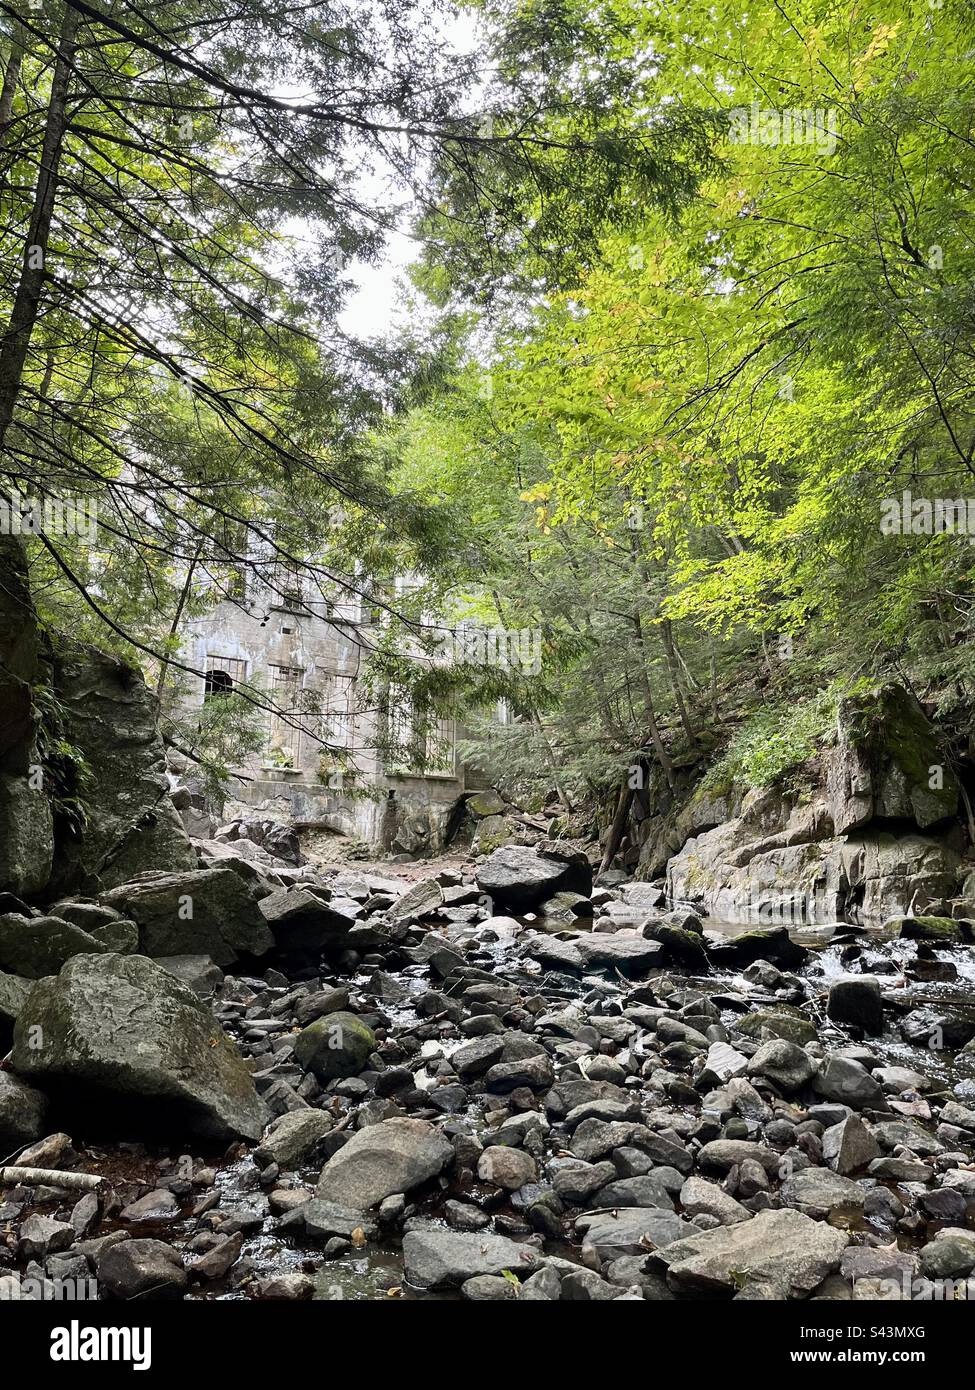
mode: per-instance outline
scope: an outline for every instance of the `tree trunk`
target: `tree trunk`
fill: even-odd
[[[11,44],[0,89],[0,141],[2,141],[11,122],[13,109],[13,103],[23,59],[23,36],[20,24],[16,25],[11,40]]]
[[[68,121],[66,104],[74,57],[79,19],[77,12],[66,6],[59,40],[58,55],[53,75],[40,166],[20,278],[9,322],[0,340],[0,450],[3,445],[14,414],[32,334],[36,321],[46,273],[45,266],[56,197],[59,168]]]
[[[681,724],[689,744],[693,747],[696,743],[696,736],[688,716],[680,676],[680,671],[676,656],[671,628],[669,620],[663,619],[659,624],[659,628],[669,674],[671,687],[677,707]]]
[[[189,596],[193,577],[203,546],[202,540],[198,545],[194,555],[189,563],[185,580],[180,594],[172,621],[169,635],[171,639],[175,638],[178,632],[180,620]],[[156,690],[157,699],[162,702],[166,677],[170,663],[168,652],[162,658]]]
[[[627,778],[620,790],[616,811],[610,829],[600,867],[599,872],[603,872],[609,868],[623,838],[633,798],[633,789],[629,784],[629,778]]]
[[[644,711],[653,746],[669,786],[674,787],[673,765],[664,745],[658,724],[646,662],[646,646],[639,611],[634,608],[631,619],[636,635],[638,649],[641,655],[639,666],[645,707]]]

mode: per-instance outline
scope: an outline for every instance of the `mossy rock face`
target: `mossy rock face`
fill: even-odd
[[[322,1082],[356,1075],[363,1070],[377,1043],[374,1033],[359,1017],[349,1012],[339,1011],[317,1020],[301,1031],[295,1040],[294,1057],[305,1070],[310,1070]]]
[[[894,925],[898,936],[903,939],[921,940],[944,944],[954,944],[962,941],[962,929],[959,922],[949,918],[929,916],[903,918],[895,921]]]
[[[902,685],[891,683],[865,696],[843,701],[839,711],[840,739],[854,748],[870,768],[874,816],[891,819],[912,818],[921,830],[957,815],[960,788],[941,748],[936,730],[913,695]]]
[[[5,1054],[12,1040],[14,1024],[30,991],[31,982],[16,975],[0,972],[0,1054]]]
[[[801,1047],[817,1040],[817,1032],[813,1024],[796,1013],[787,1012],[783,1010],[757,1011],[744,1016],[735,1023],[736,1031],[750,1037],[758,1039],[777,1038],[783,1039]]]
[[[515,828],[504,814],[489,814],[480,820],[473,849],[475,854],[491,854],[497,849],[514,843],[517,837]]]

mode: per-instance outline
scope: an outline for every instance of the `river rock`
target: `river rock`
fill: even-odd
[[[12,1056],[14,1071],[71,1103],[117,1109],[121,1098],[126,1119],[138,1128],[164,1125],[223,1141],[236,1136],[257,1139],[268,1116],[239,1052],[195,994],[146,957],[107,954],[74,956],[57,975],[35,983],[16,1023]]]
[[[362,914],[362,906],[353,899],[334,899],[326,902],[319,894],[298,886],[271,893],[260,901],[259,910],[273,937],[273,943],[277,950],[285,954],[342,950],[347,944],[348,934],[357,924]]]
[[[823,1135],[823,1156],[828,1165],[838,1174],[846,1176],[863,1168],[880,1156],[880,1145],[858,1115],[852,1114],[840,1122],[826,1129]]]
[[[452,1145],[431,1125],[423,1120],[393,1118],[360,1130],[330,1159],[321,1172],[316,1195],[339,1205],[365,1211],[373,1207],[392,1194],[405,1193],[439,1175],[454,1156]]]
[[[423,1226],[410,1229],[403,1237],[404,1274],[408,1282],[416,1287],[430,1289],[457,1287],[470,1278],[501,1275],[508,1270],[522,1279],[538,1270],[544,1261],[534,1245],[520,1244],[503,1236],[484,1233],[468,1234]]]
[[[133,1239],[114,1244],[97,1257],[95,1263],[96,1275],[100,1286],[110,1297],[130,1301],[146,1295],[156,1299],[180,1299],[188,1286],[188,1277],[179,1253],[169,1245],[155,1239]]]
[[[294,1168],[308,1158],[332,1127],[333,1122],[330,1116],[319,1110],[311,1108],[288,1112],[275,1119],[255,1152],[255,1159],[264,1166],[271,1163],[277,1164],[283,1170]]]
[[[784,1182],[780,1191],[780,1200],[783,1206],[797,1209],[812,1217],[827,1218],[836,1210],[862,1210],[865,1198],[864,1189],[854,1182],[827,1169],[816,1167],[809,1167],[798,1172]]]
[[[749,1076],[764,1076],[774,1083],[783,1094],[790,1095],[802,1089],[812,1078],[816,1070],[816,1066],[806,1052],[795,1044],[783,1039],[774,1039],[761,1044],[748,1063],[747,1070]]]
[[[750,1220],[688,1236],[654,1253],[650,1260],[666,1270],[668,1283],[678,1292],[702,1296],[727,1296],[740,1288],[743,1271],[751,1283],[767,1283],[782,1290],[789,1297],[807,1296],[825,1277],[836,1270],[849,1240],[846,1234],[794,1210],[761,1211]]]
[[[879,1036],[884,1030],[883,1000],[879,981],[871,976],[847,976],[833,983],[828,993],[827,1014],[835,1022],[851,1024],[859,1028],[868,1035]]]
[[[375,1036],[370,1028],[356,1015],[345,1011],[338,1011],[318,1019],[298,1033],[294,1045],[294,1056],[303,1068],[312,1072],[321,1082],[357,1075],[364,1067],[377,1045]]]

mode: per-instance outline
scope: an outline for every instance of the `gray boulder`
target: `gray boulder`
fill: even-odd
[[[75,955],[58,974],[35,983],[21,1011],[15,1028],[12,1058],[14,1072],[73,1104],[112,1109],[133,1125],[133,1134],[165,1124],[220,1141],[239,1136],[258,1139],[268,1116],[240,1054],[199,998],[146,956]]]
[[[740,1289],[743,1272],[749,1283],[769,1284],[782,1290],[786,1296],[803,1297],[837,1269],[849,1239],[847,1234],[794,1210],[761,1211],[750,1220],[688,1236],[652,1254],[651,1262],[665,1268],[670,1287],[687,1295],[726,1296]]]
[[[101,901],[135,922],[139,928],[140,950],[148,956],[208,955],[219,966],[225,967],[235,962],[239,955],[262,956],[275,945],[252,889],[230,868],[213,868],[184,873],[146,873],[102,895]]]
[[[531,1245],[520,1244],[504,1236],[482,1233],[470,1234],[443,1230],[433,1227],[417,1227],[407,1232],[403,1240],[404,1271],[407,1282],[416,1287],[428,1289],[458,1287],[468,1279],[510,1272],[524,1279],[539,1269],[543,1262],[538,1249]]]
[[[97,940],[84,930],[56,917],[27,918],[15,913],[0,917],[0,969],[34,980],[56,973],[67,960],[80,953],[96,953],[104,949]]]
[[[530,911],[559,891],[569,890],[588,896],[592,890],[592,869],[584,855],[552,848],[537,849],[509,844],[496,850],[476,870],[476,880],[479,888],[493,899],[495,907],[515,912]]]
[[[872,976],[846,976],[831,985],[828,996],[827,1011],[829,1018],[836,1022],[854,1025],[868,1035],[879,1036],[884,1030],[883,1000],[879,981]]]
[[[361,1129],[324,1165],[317,1188],[317,1195],[337,1205],[366,1211],[393,1194],[405,1193],[437,1176],[453,1158],[454,1151],[450,1143],[427,1121],[395,1118]],[[493,1273],[494,1269],[473,1272]]]
[[[283,954],[342,950],[348,943],[347,936],[362,916],[362,905],[350,897],[328,900],[307,889],[296,886],[273,893],[261,900],[260,911],[273,937],[274,946]],[[359,944],[367,944],[360,935]]]

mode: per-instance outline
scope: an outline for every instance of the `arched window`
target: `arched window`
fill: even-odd
[[[204,699],[209,700],[216,697],[223,697],[233,692],[233,680],[228,672],[217,669],[211,669],[206,672]]]

